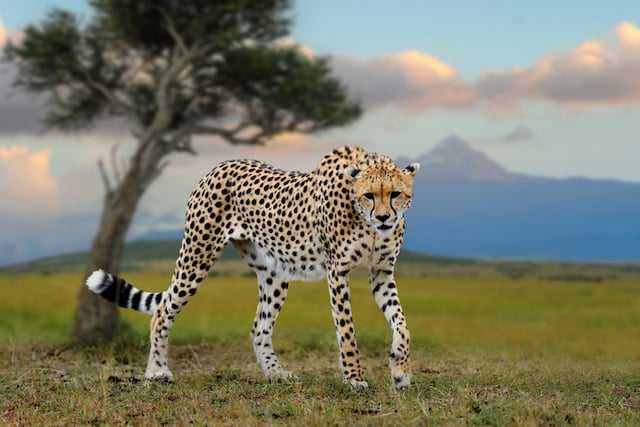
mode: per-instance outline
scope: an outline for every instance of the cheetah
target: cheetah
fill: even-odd
[[[325,156],[318,167],[310,173],[283,171],[256,160],[231,160],[220,163],[197,184],[187,203],[185,229],[171,284],[165,292],[144,292],[124,280],[101,270],[92,273],[85,282],[92,291],[119,305],[152,315],[150,327],[150,350],[145,377],[172,382],[173,375],[168,366],[168,337],[176,316],[196,292],[229,242],[258,277],[259,301],[250,335],[258,362],[266,378],[273,381],[296,378],[291,372],[283,369],[272,345],[273,326],[286,298],[290,280],[316,281],[327,278],[343,377],[344,381],[357,389],[369,387],[363,376],[352,318],[348,274],[358,266],[367,266],[370,286],[375,300],[392,329],[392,341],[389,362],[392,379],[397,389],[406,389],[411,382],[409,331],[400,303],[394,275],[394,266],[402,244],[405,226],[404,214],[411,205],[413,181],[420,165],[416,162],[401,169],[388,157],[355,147],[342,147]]]

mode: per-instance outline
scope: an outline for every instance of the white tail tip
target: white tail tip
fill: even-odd
[[[87,278],[86,283],[87,287],[93,292],[99,294],[106,286],[105,280],[105,276],[107,276],[107,273],[101,270],[96,270]]]

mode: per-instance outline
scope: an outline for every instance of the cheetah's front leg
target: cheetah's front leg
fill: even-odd
[[[392,270],[382,269],[372,269],[370,272],[370,284],[376,302],[383,312],[393,332],[392,344],[389,359],[391,375],[397,389],[406,389],[410,385],[411,379],[410,356],[410,335],[407,325],[400,303]]]
[[[348,276],[342,272],[337,271],[337,269],[330,269],[328,275],[328,280],[332,311],[336,332],[344,381],[350,384],[356,389],[363,389],[368,387],[367,381],[364,381],[359,357],[351,311],[349,289]]]

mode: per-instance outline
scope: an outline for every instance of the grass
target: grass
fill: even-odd
[[[561,361],[500,355],[491,357],[465,356],[417,350],[414,364],[415,378],[411,389],[405,392],[395,392],[381,359],[368,356],[364,359],[371,388],[362,392],[355,392],[342,384],[334,369],[333,355],[321,349],[302,352],[285,344],[283,353],[302,376],[299,382],[270,384],[264,381],[254,362],[248,344],[216,342],[196,345],[178,345],[173,350],[174,367],[179,376],[174,384],[146,383],[139,375],[144,365],[143,349],[122,343],[83,351],[47,346],[11,346],[2,350],[1,420],[3,425],[22,424],[186,424],[255,425],[284,423],[302,425],[364,424],[403,425],[476,424],[480,425],[567,424],[637,424],[640,420],[640,381],[635,374],[637,366],[618,364],[609,366]]]
[[[0,422],[4,425],[45,424],[178,424],[260,425],[269,424],[317,425],[347,424],[386,425],[612,425],[638,425],[640,419],[640,280],[626,274],[595,277],[584,272],[563,274],[554,271],[546,275],[513,279],[499,274],[455,277],[404,277],[398,280],[401,299],[412,332],[413,384],[407,392],[397,392],[390,381],[386,360],[391,334],[362,276],[353,278],[351,293],[358,340],[370,389],[357,393],[342,384],[338,370],[336,345],[325,284],[294,283],[276,328],[274,344],[284,366],[300,375],[300,382],[270,384],[264,381],[248,339],[257,300],[255,279],[243,276],[211,276],[177,320],[172,335],[170,363],[177,381],[172,384],[147,383],[143,378],[147,350],[148,316],[122,310],[122,334],[114,342],[91,348],[76,348],[66,345],[81,276],[75,273],[0,275],[0,297],[3,301],[0,329],[0,393]],[[165,289],[169,274],[131,272],[126,278],[146,289]]]

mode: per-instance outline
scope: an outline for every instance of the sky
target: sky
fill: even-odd
[[[640,10],[635,1],[543,1],[532,2],[455,0],[450,2],[412,1],[298,0],[292,12],[294,22],[290,38],[313,56],[330,56],[334,75],[343,81],[366,110],[355,124],[312,136],[286,135],[262,147],[232,147],[220,141],[205,139],[196,140],[197,157],[178,154],[143,199],[130,234],[132,239],[151,229],[175,229],[181,226],[186,198],[196,182],[217,162],[229,158],[257,158],[284,168],[311,170],[325,153],[340,145],[356,145],[394,157],[417,158],[451,135],[457,135],[513,172],[556,178],[582,177],[640,182]],[[43,112],[41,101],[10,87],[15,74],[9,63],[0,64],[0,265],[44,255],[87,248],[95,230],[104,192],[96,164],[100,158],[126,163],[130,134],[107,128],[72,135],[45,130],[39,120]],[[41,21],[54,5],[89,17],[90,9],[86,0],[26,0],[0,3],[0,46],[19,37],[24,26]]]

